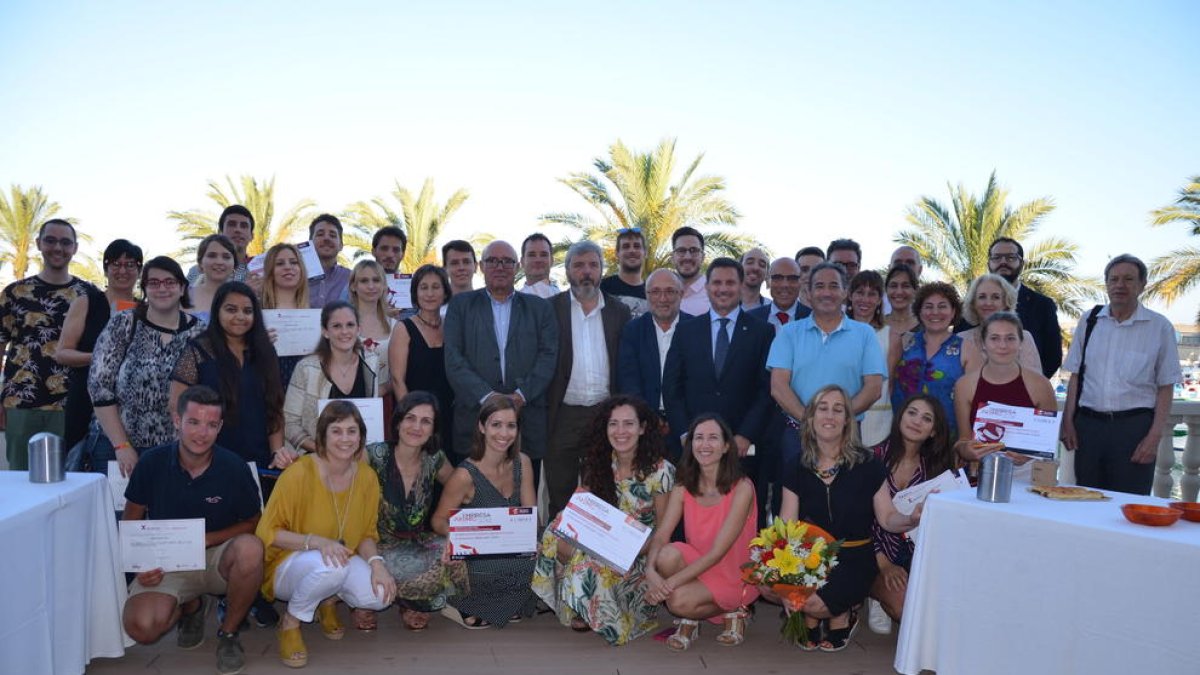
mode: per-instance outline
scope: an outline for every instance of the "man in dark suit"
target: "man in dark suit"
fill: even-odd
[[[751,444],[761,438],[769,412],[769,377],[764,367],[774,334],[772,327],[740,310],[740,291],[743,275],[740,263],[730,258],[717,258],[708,267],[706,287],[711,308],[709,312],[679,323],[673,338],[663,373],[663,398],[673,438],[681,438],[696,415],[706,412],[718,413],[730,424],[739,456],[744,458]]]
[[[640,396],[665,419],[662,395],[662,374],[667,354],[677,325],[692,316],[680,312],[683,282],[676,272],[666,268],[659,268],[648,277],[645,284],[649,303],[649,311],[630,321],[623,329],[619,348],[617,380],[619,392]]]
[[[1019,278],[1024,265],[1024,254],[1022,245],[1014,239],[1003,237],[995,240],[989,247],[988,270],[1003,277],[1019,290],[1016,311],[1025,329],[1030,332],[1038,349],[1044,375],[1049,378],[1057,372],[1062,363],[1062,337],[1058,319],[1057,307],[1052,299],[1020,283]]]
[[[749,310],[749,315],[771,324],[777,332],[784,325],[792,321],[804,318],[811,314],[811,309],[799,301],[802,278],[800,266],[793,258],[781,257],[772,262],[768,270],[767,283],[768,290],[772,299],[771,303]]]
[[[522,451],[534,461],[535,474],[546,451],[547,437],[547,389],[553,375],[558,349],[558,330],[550,304],[539,297],[515,292],[514,282],[518,261],[515,250],[507,242],[496,240],[485,248],[482,262],[486,288],[455,294],[449,304],[445,321],[444,355],[447,377],[455,393],[455,449],[459,461],[470,453],[472,439],[481,405],[488,397],[505,396],[513,400],[519,410]]]
[[[590,426],[598,406],[616,390],[618,349],[621,332],[630,319],[629,307],[615,297],[601,292],[599,288],[603,270],[603,254],[599,246],[590,240],[581,240],[568,248],[565,263],[570,289],[551,298],[558,329],[559,343],[557,366],[549,387],[550,442],[545,459],[546,478],[549,496],[548,516],[552,517],[564,508],[578,484],[580,459],[584,452]]]

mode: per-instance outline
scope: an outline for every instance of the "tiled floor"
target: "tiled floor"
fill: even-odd
[[[891,674],[896,635],[876,636],[863,624],[847,649],[839,653],[803,652],[779,643],[777,616],[769,605],[761,605],[758,619],[750,625],[744,645],[730,649],[715,643],[716,626],[705,625],[700,639],[684,654],[671,653],[664,644],[647,635],[621,648],[610,647],[596,635],[575,633],[560,625],[552,614],[544,614],[500,630],[468,631],[440,617],[435,617],[426,631],[415,633],[403,629],[396,610],[381,615],[377,633],[362,633],[349,629],[341,642],[326,641],[315,625],[304,626],[304,634],[310,654],[307,673],[499,674],[544,675],[574,674],[669,675],[703,672],[763,675],[774,673],[834,674]],[[173,632],[154,645],[132,647],[122,659],[96,659],[87,670],[88,675],[159,673],[190,675],[215,673],[215,619],[210,608],[205,644],[192,652],[177,649]],[[242,634],[247,654],[247,674],[295,672],[279,662],[273,631],[253,628]],[[340,609],[344,622],[349,620],[344,605]]]

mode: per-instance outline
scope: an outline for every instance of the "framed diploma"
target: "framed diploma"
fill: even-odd
[[[582,491],[574,494],[563,511],[554,532],[559,537],[570,541],[623,575],[630,569],[651,533],[650,528],[590,492]]]
[[[385,442],[385,424],[381,397],[368,398],[324,399],[319,399],[317,405],[318,416],[331,400],[341,400],[351,403],[357,407],[366,426],[367,434],[366,443]]]
[[[119,521],[120,544],[124,571],[136,573],[145,572],[160,568],[166,572],[201,570],[205,569],[205,521],[201,518],[196,519]]]
[[[452,512],[449,519],[449,539],[452,559],[496,557],[535,557],[537,548],[537,507],[501,507],[497,508],[473,508],[459,509]]]
[[[273,329],[276,334],[274,346],[278,356],[304,356],[313,353],[321,336],[320,309],[263,309],[262,313],[265,327],[269,330]]]

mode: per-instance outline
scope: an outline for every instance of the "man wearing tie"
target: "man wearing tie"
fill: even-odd
[[[801,272],[799,264],[793,258],[781,257],[771,263],[767,279],[767,286],[772,302],[748,311],[750,315],[770,323],[776,331],[791,321],[804,318],[811,314],[811,309],[799,302],[801,282]]]
[[[673,439],[681,439],[692,419],[700,413],[710,412],[720,414],[734,431],[734,442],[740,457],[744,458],[751,444],[761,437],[769,411],[768,380],[765,365],[773,334],[772,327],[740,310],[743,270],[736,260],[723,257],[713,261],[707,271],[707,291],[710,308],[708,312],[679,323],[669,349],[663,375],[663,398]]]

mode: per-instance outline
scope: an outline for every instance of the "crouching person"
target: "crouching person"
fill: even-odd
[[[131,585],[123,616],[124,631],[139,643],[153,643],[178,623],[177,646],[189,650],[203,644],[207,594],[225,594],[228,606],[218,631],[217,670],[221,675],[233,675],[244,670],[245,658],[237,633],[263,581],[264,545],[254,534],[260,515],[260,494],[244,460],[232,452],[214,444],[222,425],[223,408],[219,395],[207,386],[191,386],[180,395],[172,416],[179,440],[143,452],[132,474],[126,493],[125,520],[205,519],[206,568],[202,571],[168,572],[158,569],[140,573]]]

